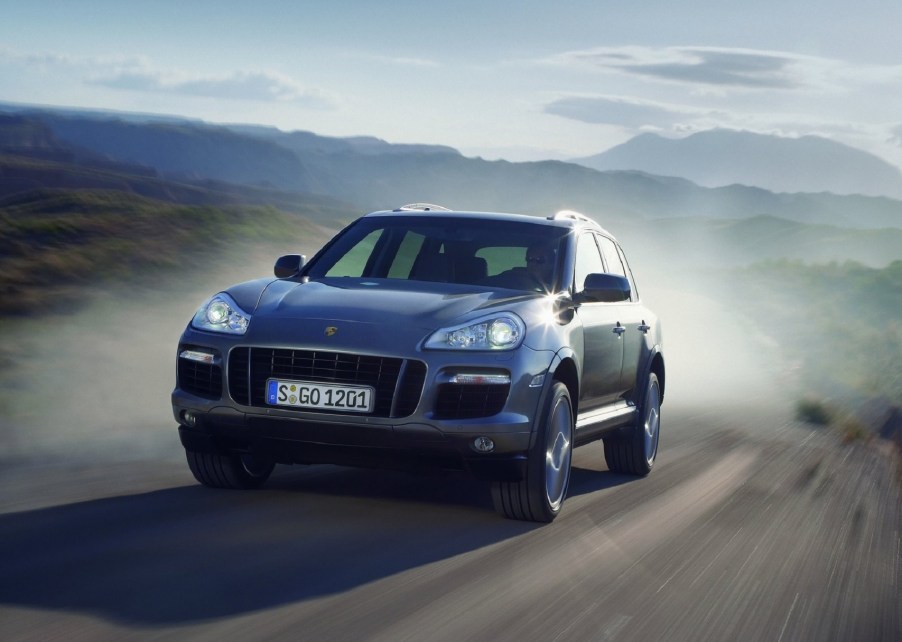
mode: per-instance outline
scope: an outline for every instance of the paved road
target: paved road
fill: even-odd
[[[0,473],[0,639],[101,638],[207,639],[546,640],[902,640],[899,485],[884,457],[870,447],[839,445],[832,436],[784,421],[782,413],[738,408],[704,412],[665,405],[665,431],[657,469],[643,480],[608,473],[598,443],[576,451],[572,491],[561,516],[549,527],[508,521],[493,514],[485,486],[459,476],[426,477],[324,466],[280,468],[265,490],[246,492],[214,491],[195,485],[182,461],[175,457],[107,466],[67,464],[6,466]]]

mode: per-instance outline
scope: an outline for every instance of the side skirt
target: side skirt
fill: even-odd
[[[580,446],[601,438],[610,432],[634,422],[638,410],[635,405],[625,401],[621,401],[612,405],[579,414],[576,422],[575,445]]]

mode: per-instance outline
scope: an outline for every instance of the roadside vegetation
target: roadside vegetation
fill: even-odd
[[[177,205],[114,190],[40,190],[0,201],[0,317],[30,315],[77,303],[92,288],[102,288],[104,284],[153,284],[168,275],[176,275],[219,255],[232,244],[301,239],[315,230],[314,225],[306,219],[271,207],[257,206]]]
[[[894,425],[902,400],[902,317],[902,260],[897,260],[882,269],[872,268],[853,262],[814,265],[782,260],[764,262],[730,272],[728,280],[730,291],[742,293],[742,311],[779,344],[789,368],[787,374],[798,395],[797,418],[810,424],[835,426],[848,440],[868,438],[878,433],[902,446],[902,428]]]

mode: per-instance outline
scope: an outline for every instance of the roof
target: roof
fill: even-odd
[[[562,210],[550,216],[546,217],[515,213],[480,211],[459,211],[428,203],[411,203],[392,210],[374,211],[365,216],[370,217],[385,217],[412,214],[423,214],[456,218],[477,218],[538,223],[543,221],[552,226],[573,228],[582,226],[591,227],[607,233],[596,221],[581,213],[570,210]]]

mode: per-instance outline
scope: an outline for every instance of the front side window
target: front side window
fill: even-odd
[[[603,273],[605,270],[599,250],[595,240],[595,235],[591,233],[584,233],[579,237],[576,252],[576,260],[574,268],[575,278],[575,291],[579,292],[583,290],[586,277],[590,274],[595,273]]]
[[[611,239],[599,235],[598,239],[605,261],[608,273],[615,274],[621,276],[627,276],[627,272],[622,261],[616,245]]]

